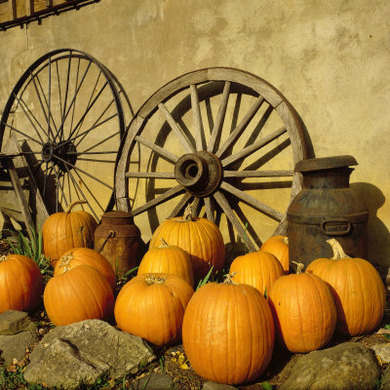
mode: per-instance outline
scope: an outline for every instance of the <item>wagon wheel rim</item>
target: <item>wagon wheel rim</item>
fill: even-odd
[[[288,205],[301,188],[301,178],[292,170],[298,160],[315,157],[309,136],[300,116],[281,93],[263,79],[242,70],[221,67],[204,69],[185,74],[170,82],[153,94],[143,105],[133,119],[118,155],[115,179],[115,191],[117,208],[132,213],[135,218],[147,213],[150,226],[150,235],[162,220],[180,214],[188,203],[192,202],[199,215],[214,221],[221,227],[222,223],[226,224],[227,238],[233,243],[241,240],[249,251],[255,251],[261,246],[263,239],[248,216],[248,208],[277,223],[272,234],[286,234],[286,213]],[[257,184],[247,180],[269,180],[275,189],[288,186],[289,194],[285,209],[280,211],[257,198],[257,192],[248,193],[245,187]],[[259,169],[288,150],[290,160],[287,169]],[[149,154],[148,163],[136,171],[132,157],[133,151],[141,148]],[[145,201],[137,205],[129,194],[135,187],[144,189]],[[151,124],[158,115],[163,123],[157,135]],[[157,214],[157,207],[161,209],[171,200],[175,205]],[[282,126],[274,128],[268,123],[270,117],[275,117],[275,123],[280,122]],[[161,160],[169,168],[163,171],[158,166]],[[168,184],[162,189],[155,183],[164,181]],[[248,100],[244,109],[240,112],[242,99]],[[211,106],[210,100],[218,97],[218,102]],[[175,149],[168,148],[174,137]],[[192,118],[191,124],[187,126],[188,117]],[[268,134],[262,134],[268,126]],[[288,178],[287,184],[280,178]],[[230,113],[237,110],[237,116]]]
[[[0,125],[0,146],[3,151],[10,136],[25,141],[22,151],[29,163],[33,175],[49,213],[62,211],[76,199],[84,199],[87,203],[81,206],[98,220],[103,212],[113,207],[114,175],[116,158],[121,140],[126,130],[126,122],[123,105],[127,97],[117,81],[106,67],[87,53],[72,49],[59,49],[45,54],[33,63],[24,73],[14,87],[5,106]]]

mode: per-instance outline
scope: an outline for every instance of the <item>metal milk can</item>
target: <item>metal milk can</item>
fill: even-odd
[[[349,185],[349,180],[352,170],[351,165],[357,165],[356,159],[350,155],[301,160],[296,164],[295,171],[301,173],[303,178],[303,188],[292,201],[287,212],[290,261],[298,261],[307,265],[313,260],[319,258],[329,258],[333,256],[332,250],[326,240],[332,238],[337,239],[347,254],[353,257],[367,258],[367,233],[368,211],[355,192]]]
[[[140,231],[137,226],[133,223],[133,216],[129,213],[118,211],[111,211],[103,214],[101,221],[97,227],[94,234],[94,249],[102,254],[111,264],[114,270],[118,276],[122,276],[128,271],[132,269],[139,264],[144,244],[141,238]]]

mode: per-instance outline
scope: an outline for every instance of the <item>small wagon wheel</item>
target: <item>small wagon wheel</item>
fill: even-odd
[[[261,78],[241,70],[217,67],[200,70],[185,74],[167,84],[151,96],[140,109],[131,122],[128,133],[118,153],[115,181],[115,191],[117,208],[124,211],[131,211],[143,234],[150,236],[163,219],[180,214],[189,202],[193,202],[198,214],[216,222],[226,236],[226,242],[235,243],[242,241],[250,251],[260,248],[263,239],[275,233],[283,234],[286,228],[285,217],[288,206],[292,198],[301,188],[300,178],[293,173],[294,164],[301,159],[314,157],[312,147],[302,120],[281,93]],[[129,191],[137,191],[136,202],[129,201]]]
[[[21,77],[13,89],[4,109],[0,125],[0,149],[4,149],[10,137],[15,137],[20,141],[24,140],[24,152],[49,213],[63,210],[76,199],[83,199],[87,200],[86,210],[92,213],[96,219],[106,210],[113,207],[114,174],[117,155],[121,139],[126,129],[123,106],[125,102],[122,89],[110,71],[89,54],[73,49],[59,49],[46,54],[33,63]]]

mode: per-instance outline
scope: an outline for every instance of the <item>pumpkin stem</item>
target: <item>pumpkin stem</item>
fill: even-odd
[[[234,272],[231,274],[226,274],[224,275],[224,279],[223,283],[226,284],[230,285],[231,284],[238,284],[234,282],[233,279],[234,275],[238,272]]]
[[[144,279],[145,281],[148,285],[157,284],[164,284],[166,280],[166,277],[160,276],[158,275],[148,274],[148,276]]]
[[[351,257],[347,255],[344,251],[341,245],[336,239],[332,238],[325,241],[332,247],[333,253],[333,257],[330,259],[334,260],[338,260],[342,258],[347,258]]]
[[[7,260],[7,256],[5,255],[1,255],[0,258],[0,263],[6,261]]]
[[[159,244],[158,248],[166,248],[170,245],[164,240],[165,239],[161,237],[160,240],[160,246]]]
[[[73,253],[69,253],[69,254],[61,256],[60,261],[59,267],[64,269],[64,272],[66,272],[70,270],[70,262],[73,258]]]
[[[292,263],[293,263],[297,266],[296,271],[296,273],[297,275],[302,273],[303,270],[305,266],[304,264],[300,262],[292,261]]]
[[[193,203],[186,205],[186,207],[183,216],[183,220],[187,221],[191,221],[195,219],[193,213]]]
[[[78,204],[86,204],[87,202],[87,200],[83,199],[81,200],[77,200],[73,202],[66,208],[65,213],[67,213],[67,214],[71,212],[74,207]]]

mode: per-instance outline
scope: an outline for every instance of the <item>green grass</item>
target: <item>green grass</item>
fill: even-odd
[[[41,270],[42,275],[52,275],[53,270],[49,259],[44,255],[43,250],[43,246],[42,233],[41,228],[38,232],[31,226],[32,235],[31,239],[27,237],[19,230],[17,233],[16,237],[12,238],[10,237],[5,239],[11,247],[11,251],[15,254],[20,254],[29,257],[35,261]]]

